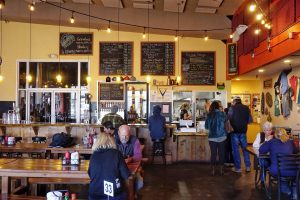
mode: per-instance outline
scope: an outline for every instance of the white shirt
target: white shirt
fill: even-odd
[[[253,143],[253,148],[259,149],[260,145],[261,147],[260,133],[258,133],[254,142]],[[265,141],[269,141],[271,139],[265,136]]]

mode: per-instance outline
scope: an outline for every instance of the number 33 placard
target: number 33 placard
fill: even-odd
[[[104,194],[108,195],[109,196],[113,197],[114,195],[113,183],[106,181],[104,181]]]

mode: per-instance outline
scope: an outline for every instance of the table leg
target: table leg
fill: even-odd
[[[2,135],[6,135],[6,126],[1,126],[0,129],[1,127]]]
[[[4,194],[8,194],[9,190],[9,184],[10,186],[9,181],[9,177],[7,176],[2,176],[2,180],[1,193]]]
[[[128,199],[130,200],[134,200],[134,180],[133,176],[130,176],[128,179]]]

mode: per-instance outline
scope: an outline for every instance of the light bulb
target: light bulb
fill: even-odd
[[[146,38],[146,34],[144,32],[142,36],[143,38],[144,40]]]
[[[0,73],[0,82],[2,82],[4,78]]]
[[[72,17],[70,19],[70,23],[74,24],[75,22],[75,20],[72,14]]]
[[[147,75],[146,80],[148,83],[151,81],[151,76],[149,75]]]
[[[261,30],[259,29],[255,29],[254,33],[257,34],[259,34]]]
[[[178,41],[178,36],[175,36],[174,39],[174,41]]]
[[[263,25],[265,24],[265,20],[263,18],[261,21],[262,26]]]
[[[29,7],[30,11],[34,11],[35,9],[34,3],[30,4]]]
[[[87,75],[86,80],[88,83],[91,82],[91,78],[92,77],[88,76]]]
[[[30,74],[26,76],[26,78],[27,82],[31,82],[32,80],[32,76]]]
[[[111,31],[110,27],[108,27],[107,30],[108,33],[112,32]]]
[[[176,77],[176,81],[179,83],[181,81],[181,77],[179,75]]]
[[[233,38],[233,34],[230,34],[230,38],[232,39]]]
[[[59,73],[56,77],[57,82],[60,83],[61,83],[62,79],[62,77]]]
[[[260,21],[263,17],[264,16],[260,13],[256,15],[256,20]]]
[[[206,42],[208,40],[208,36],[205,36],[204,39]]]
[[[0,8],[1,10],[4,6],[4,3],[0,3]]]
[[[255,4],[251,4],[249,7],[249,11],[252,12],[254,12],[256,9],[256,5]]]
[[[121,77],[119,75],[116,79],[117,82],[120,82],[121,81]]]

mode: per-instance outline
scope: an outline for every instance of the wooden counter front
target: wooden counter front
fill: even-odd
[[[177,150],[177,161],[186,161],[205,162],[209,162],[210,160],[210,151],[207,134],[203,133],[180,132],[176,132],[172,134],[174,135],[172,136],[176,138],[172,141],[176,142]]]

